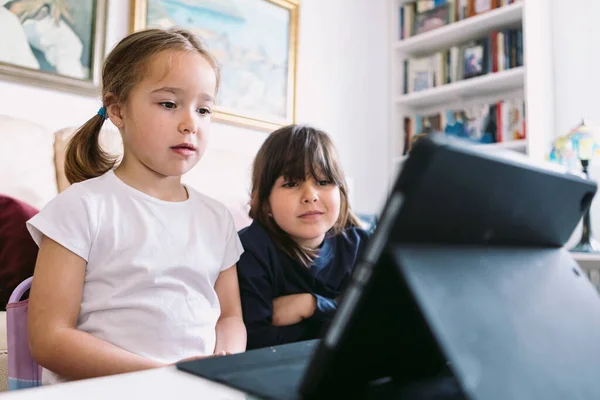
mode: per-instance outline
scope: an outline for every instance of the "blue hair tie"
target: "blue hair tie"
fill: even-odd
[[[98,111],[97,114],[106,119],[107,117],[106,107],[102,106]]]

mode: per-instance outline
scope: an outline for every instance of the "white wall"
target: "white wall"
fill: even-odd
[[[596,0],[552,0],[553,16],[552,23],[553,27],[555,86],[556,122],[557,134],[563,134],[579,123],[582,117],[589,118],[591,122],[600,125],[600,68],[600,26],[598,19],[600,15],[600,3]]]
[[[298,122],[314,124],[330,133],[336,143],[347,175],[351,178],[353,189],[352,198],[354,208],[360,212],[377,212],[385,196],[387,177],[388,93],[388,61],[387,6],[385,1],[361,0],[302,0],[300,21],[297,110]],[[68,126],[78,126],[92,116],[100,105],[99,99],[0,80],[0,114],[28,119],[55,130]],[[256,151],[264,139],[264,133],[217,123],[213,127],[212,146],[238,150],[244,153]],[[130,1],[109,0],[106,45],[108,52],[128,31]]]
[[[389,38],[387,22],[389,6],[385,0],[303,0],[301,4],[298,107],[298,120],[317,124],[332,135],[338,148],[346,172],[352,179],[354,187],[352,197],[354,209],[364,212],[377,212],[385,196],[389,178],[388,173],[389,87]]]
[[[598,19],[600,15],[600,2],[596,0],[549,0],[548,5],[552,10],[552,40],[554,45],[553,54],[555,117],[556,132],[550,133],[555,137],[566,133],[580,122],[582,118],[588,119],[590,124],[597,125],[600,138],[600,25]],[[591,212],[592,228],[596,238],[600,240],[600,192],[593,201]],[[596,160],[591,170],[592,179],[600,181],[600,160]],[[574,236],[579,237],[578,232]]]

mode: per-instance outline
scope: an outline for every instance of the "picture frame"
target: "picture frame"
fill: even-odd
[[[213,120],[264,131],[272,131],[282,126],[294,123],[296,119],[296,83],[298,27],[300,0],[131,0],[131,32],[147,28],[179,26],[197,34],[219,62],[221,69],[221,81]]]
[[[486,40],[482,39],[465,44],[462,50],[463,60],[463,79],[467,79],[484,75],[489,73],[488,62],[488,44]]]
[[[64,90],[92,96],[100,95],[101,72],[105,49],[106,20],[107,0],[58,0],[51,2],[22,2],[19,0],[7,2],[0,6],[0,23],[3,33],[0,39],[0,77],[6,80],[54,89]]]
[[[421,12],[415,14],[414,30],[413,35],[419,35],[444,26],[451,22],[450,6],[449,2],[428,10]]]

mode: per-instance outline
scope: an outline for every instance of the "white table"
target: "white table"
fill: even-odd
[[[158,369],[60,384],[38,388],[2,393],[0,397],[4,399],[29,400],[78,400],[82,399],[91,400],[121,399],[158,400],[173,400],[179,396],[186,395],[192,399],[237,400],[255,399],[256,397],[208,380],[178,370],[174,367],[167,367]],[[572,253],[574,258],[584,269],[600,271],[600,254]]]
[[[106,400],[110,399],[167,400],[182,399],[184,395],[191,399],[232,400],[238,400],[255,399],[255,397],[214,382],[177,370],[174,366],[156,369],[74,382],[65,383],[30,389],[26,389],[2,393],[1,399],[30,400]]]

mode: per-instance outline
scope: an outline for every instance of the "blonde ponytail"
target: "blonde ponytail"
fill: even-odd
[[[100,132],[105,120],[103,115],[98,114],[88,120],[85,124],[81,126],[70,140],[66,151],[65,160],[65,174],[68,180],[71,184],[83,181],[100,176],[104,174],[113,168],[116,162],[116,158],[111,156],[100,147],[99,140]]]

